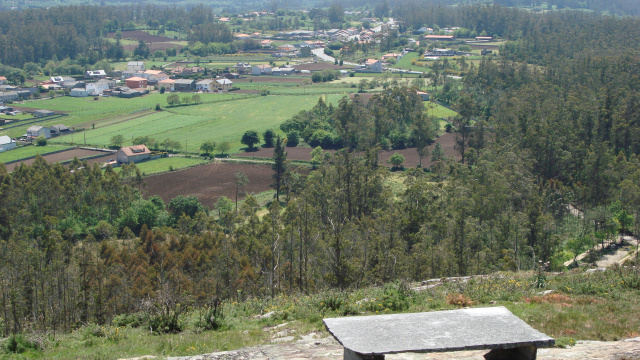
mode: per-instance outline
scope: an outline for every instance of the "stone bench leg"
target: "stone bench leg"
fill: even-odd
[[[537,347],[532,345],[524,345],[519,347],[507,349],[493,349],[488,353],[483,356],[487,360],[536,360],[537,352]]]
[[[343,360],[384,360],[386,356],[382,355],[365,355],[358,353],[352,351],[344,347],[344,351]]]

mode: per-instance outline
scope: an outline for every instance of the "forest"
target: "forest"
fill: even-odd
[[[501,48],[501,59],[487,57],[470,66],[461,84],[454,86],[450,78],[433,75],[435,97],[445,95],[460,115],[452,121],[459,159],[438,157],[431,168],[415,168],[396,174],[377,164],[378,149],[412,145],[422,150],[436,136],[433,123],[411,87],[391,86],[364,103],[358,96],[341,100],[336,107],[322,102],[282,123],[284,133],[297,132],[307,143],[337,150],[317,157],[309,176],[290,171],[281,138],[275,142],[273,171],[277,196],[261,214],[256,199],[249,195],[237,211],[230,202],[222,202],[214,209],[206,209],[193,197],[178,197],[166,204],[157,197],[145,198],[144,179],[134,166],[117,173],[76,161],[68,168],[39,159],[32,166],[22,165],[10,174],[0,164],[0,332],[5,336],[27,330],[70,331],[82,323],[108,324],[118,316],[145,313],[168,331],[179,331],[177,318],[186,307],[214,306],[213,299],[235,300],[295,293],[309,294],[324,289],[353,289],[397,280],[406,281],[509,270],[531,270],[546,261],[552,270],[561,270],[564,262],[598,242],[612,241],[622,233],[638,232],[640,215],[639,52],[636,19],[571,12],[539,14],[497,6],[426,7],[423,12],[407,1],[391,10],[410,26],[461,24],[509,39]],[[0,14],[0,57],[4,63],[19,66],[26,61],[100,54],[104,28],[89,27],[90,21],[121,27],[103,21],[115,15],[124,23],[133,19],[161,19],[196,28],[210,26],[211,13],[174,11],[158,6],[121,8],[78,7],[76,15],[66,9],[31,10],[14,15]],[[580,221],[567,212],[570,204],[586,214]],[[14,50],[26,39],[35,39],[16,56]],[[20,24],[39,23],[24,33]],[[38,36],[49,26],[48,37]]]

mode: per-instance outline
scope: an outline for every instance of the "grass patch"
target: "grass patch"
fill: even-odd
[[[322,324],[322,319],[327,317],[433,311],[471,307],[504,306],[531,326],[557,339],[560,346],[573,344],[579,340],[592,340],[609,341],[638,336],[636,331],[640,326],[640,273],[631,267],[610,269],[605,272],[588,274],[575,272],[556,275],[547,274],[546,288],[537,288],[534,272],[499,273],[486,277],[474,277],[465,282],[450,278],[446,281],[434,280],[440,285],[428,288],[411,288],[421,284],[407,285],[393,282],[380,287],[361,288],[343,292],[331,290],[309,295],[294,293],[270,297],[226,301],[223,306],[224,327],[217,331],[205,331],[197,328],[197,322],[202,310],[194,309],[182,314],[179,321],[185,330],[176,335],[152,335],[142,323],[140,328],[86,325],[69,334],[48,339],[44,350],[28,350],[21,354],[1,354],[0,359],[16,359],[127,358],[144,355],[165,356],[186,356],[228,350],[270,342],[269,327],[286,323],[285,327],[299,335],[317,332],[329,337]],[[273,191],[258,194],[258,198],[271,199]],[[256,317],[271,312],[269,317]]]
[[[113,119],[117,117],[138,116],[141,111],[152,111],[158,103],[164,108],[167,104],[167,94],[150,94],[139,98],[126,99],[114,97],[100,98],[97,102],[91,97],[80,98],[68,97],[60,97],[52,99],[40,100],[27,102],[22,106],[34,109],[44,109],[67,112],[69,116],[51,120],[43,119],[38,125],[49,126],[62,123],[71,128],[79,125],[88,127],[99,126],[101,121],[105,119]],[[242,99],[247,97],[239,94],[199,94],[204,104],[235,99]],[[13,137],[21,136],[31,124],[7,130],[8,135]]]
[[[393,65],[389,67],[403,69],[414,71],[425,72],[430,72],[431,69],[423,66],[413,65],[412,62],[413,59],[418,59],[420,55],[416,52],[409,52]]]
[[[62,150],[70,149],[72,148],[68,146],[56,145],[40,146],[29,145],[25,146],[21,146],[9,151],[5,151],[0,153],[0,162],[6,163],[12,161],[19,160],[35,156],[39,154],[42,155]]]
[[[273,96],[246,98],[237,98],[239,100],[171,108],[165,111],[152,113],[124,121],[120,121],[116,118],[104,123],[98,122],[95,129],[88,129],[85,135],[87,144],[101,147],[109,144],[111,137],[117,134],[124,135],[126,145],[130,145],[133,138],[145,135],[160,141],[168,138],[181,143],[183,152],[199,153],[199,147],[205,140],[227,141],[231,143],[230,153],[238,152],[243,145],[239,143],[242,135],[247,129],[253,129],[261,133],[269,128],[278,129],[280,124],[300,111],[313,107],[318,101],[318,95],[300,96]],[[56,143],[71,143],[71,134],[51,140]],[[328,95],[327,101],[335,103],[340,99],[341,95]],[[220,96],[216,94],[203,94],[201,95]],[[236,95],[225,95],[231,97]]]
[[[204,164],[209,163],[209,160],[199,157],[167,157],[139,163],[136,165],[143,175],[147,175],[181,169]],[[121,168],[119,167],[114,169],[118,172]]]
[[[453,110],[447,108],[435,102],[431,101],[425,101],[424,103],[427,110],[427,114],[439,118],[445,118],[454,117],[459,114]]]

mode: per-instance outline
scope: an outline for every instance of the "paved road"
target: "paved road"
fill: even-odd
[[[335,58],[331,56],[324,54],[324,48],[318,48],[312,50],[312,53],[317,57],[324,61],[335,63]],[[344,65],[351,65],[356,66],[357,64],[349,62],[343,62]]]

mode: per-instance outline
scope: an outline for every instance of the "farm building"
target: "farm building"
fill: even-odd
[[[47,139],[51,137],[51,133],[49,128],[47,127],[34,125],[34,126],[29,127],[27,130],[27,138],[33,139],[41,135],[45,136]]]
[[[196,82],[195,86],[196,91],[200,91],[207,92],[211,91],[213,87],[214,80],[210,79],[206,79]]]
[[[85,97],[89,96],[90,92],[91,91],[85,88],[72,88],[69,93],[70,96],[73,97]]]
[[[158,87],[164,87],[165,89],[165,91],[169,91],[170,92],[175,91],[174,85],[175,81],[174,79],[167,79],[159,81],[158,82]]]
[[[391,58],[398,60],[401,58],[402,58],[402,54],[396,53],[389,53],[382,56],[382,60],[385,61]]]
[[[85,78],[90,79],[102,79],[106,77],[107,75],[105,71],[103,70],[89,70],[85,72]]]
[[[218,90],[227,91],[231,89],[233,85],[233,83],[231,80],[224,78],[222,79],[217,79],[216,81]]]
[[[428,93],[420,91],[417,91],[417,94],[421,97],[423,101],[429,101],[430,98]]]
[[[71,130],[66,126],[62,124],[56,124],[58,125],[54,125],[49,128],[50,130],[51,136],[58,136],[67,134],[71,132]]]
[[[478,41],[492,41],[493,39],[493,37],[491,36],[477,36],[475,39]]]
[[[295,47],[293,45],[287,44],[282,45],[278,46],[278,50],[281,51],[286,52],[290,52],[295,50]]]
[[[150,150],[144,145],[135,145],[133,146],[123,147],[117,151],[117,158],[118,163],[125,163],[125,164],[138,162],[143,161],[150,158],[151,154]]]
[[[141,88],[146,88],[147,86],[147,79],[140,77],[134,77],[126,79],[125,80],[126,86],[132,89]]]
[[[0,136],[0,152],[2,152],[10,150],[15,148],[17,144],[8,136]]]
[[[383,70],[382,63],[380,60],[376,59],[367,59],[365,63],[365,67],[371,72],[382,72]]]
[[[234,67],[237,73],[243,74],[252,72],[252,66],[247,63],[237,63]]]
[[[261,64],[263,65],[258,65],[253,67],[252,70],[252,75],[270,75],[272,72],[272,68],[270,65],[266,64]]]
[[[160,72],[160,73],[149,75],[147,79],[148,79],[148,84],[151,85],[157,84],[160,81],[164,80],[169,79],[169,75],[163,72]]]
[[[436,41],[451,41],[455,40],[455,36],[453,35],[427,35],[423,37],[425,40]]]
[[[277,67],[272,69],[272,75],[277,76],[294,75],[295,73],[295,69],[291,67]]]
[[[144,62],[138,61],[129,61],[127,65],[127,69],[128,71],[139,72],[143,72],[146,70]]]
[[[175,91],[193,91],[195,88],[195,80],[191,79],[177,79],[179,80],[175,80],[174,85]]]
[[[15,100],[19,99],[19,96],[17,92],[15,91],[10,91],[8,92],[0,92],[0,102],[14,101]]]
[[[36,117],[45,117],[52,116],[56,114],[55,112],[50,110],[46,110],[42,109],[43,110],[37,110],[33,111],[33,116]]]

